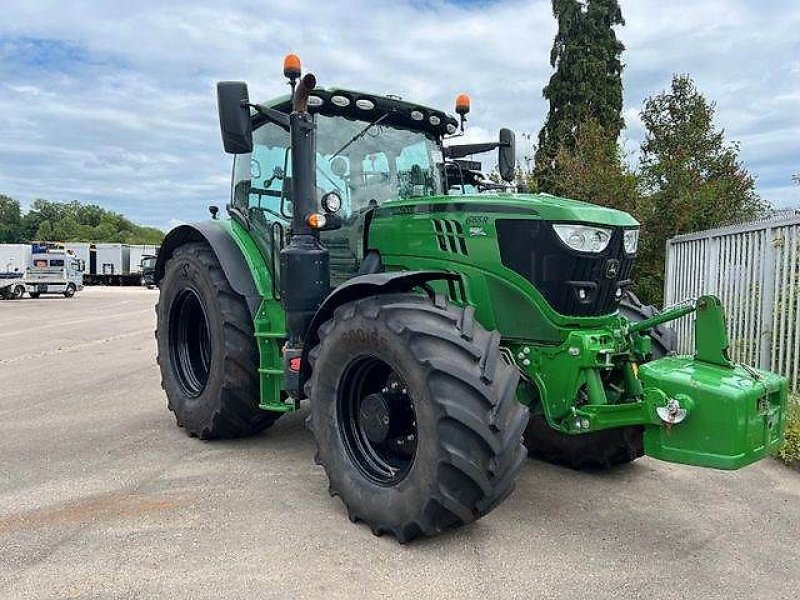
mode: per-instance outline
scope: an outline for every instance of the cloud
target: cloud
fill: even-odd
[[[549,50],[555,30],[549,0],[478,2],[352,0],[342,4],[276,0],[199,0],[177,4],[158,1],[29,0],[5,5],[0,38],[0,190],[27,202],[36,197],[97,202],[147,224],[166,227],[172,222],[205,218],[208,204],[224,205],[229,194],[230,159],[221,150],[213,91],[216,79],[246,79],[253,97],[266,99],[287,92],[279,74],[282,57],[289,50],[300,54],[306,68],[315,71],[321,84],[392,93],[449,109],[457,92],[467,91],[472,97],[471,134],[493,135],[500,126],[509,126],[521,133],[537,133],[547,108],[540,91],[550,75]],[[627,25],[618,32],[627,49],[625,54],[626,148],[635,152],[642,134],[637,114],[644,98],[667,86],[673,72],[690,72],[703,92],[718,103],[718,121],[731,140],[741,140],[743,160],[758,178],[759,192],[776,204],[800,203],[800,188],[790,185],[791,173],[800,170],[800,117],[796,108],[800,94],[800,8],[778,2],[629,0],[622,5]]]

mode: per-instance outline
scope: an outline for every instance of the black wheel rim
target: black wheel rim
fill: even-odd
[[[346,368],[337,392],[337,419],[341,436],[350,459],[367,479],[382,486],[394,486],[405,478],[413,465],[418,441],[418,434],[414,401],[404,381],[387,363],[375,356],[363,356],[355,359]]]
[[[169,336],[171,361],[176,378],[185,394],[192,398],[198,397],[205,388],[209,377],[211,357],[211,347],[208,322],[203,302],[195,290],[188,288],[181,291],[174,300],[169,321]]]

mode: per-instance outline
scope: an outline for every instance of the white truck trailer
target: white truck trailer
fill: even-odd
[[[130,249],[127,244],[109,243],[99,243],[95,245],[96,253],[96,274],[107,276],[125,276],[130,274]]]
[[[137,285],[141,283],[141,277],[138,271],[138,262],[137,269],[133,269],[131,259],[131,250],[129,245],[118,243],[99,243],[95,244],[83,243],[64,243],[64,248],[71,251],[85,262],[84,283],[88,285]]]
[[[32,249],[31,244],[0,244],[0,273],[15,273],[24,274],[25,270],[30,264]]]

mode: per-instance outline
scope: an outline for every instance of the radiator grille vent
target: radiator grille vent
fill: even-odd
[[[455,220],[445,219],[431,219],[433,226],[439,249],[445,252],[467,256],[468,253],[463,228],[460,222]]]

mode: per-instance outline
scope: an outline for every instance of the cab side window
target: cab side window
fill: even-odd
[[[232,204],[251,218],[256,223],[267,224],[276,220],[286,222],[286,217],[281,214],[281,197],[290,187],[290,180],[287,175],[291,170],[288,133],[275,125],[267,124],[254,131],[254,144],[252,153],[235,156],[233,178],[234,182]],[[284,199],[284,209],[288,208],[288,202]]]

